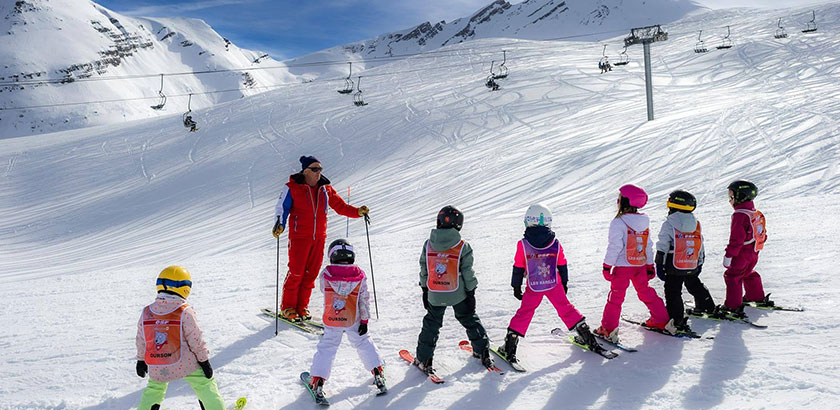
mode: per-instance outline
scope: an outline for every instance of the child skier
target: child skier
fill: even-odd
[[[479,358],[484,366],[490,368],[494,367],[494,363],[489,354],[489,340],[485,331],[475,310],[476,302],[474,294],[477,284],[477,279],[473,270],[473,253],[469,244],[462,239],[459,232],[463,224],[463,214],[453,206],[447,206],[438,211],[436,228],[431,231],[430,237],[424,244],[420,259],[420,283],[423,293],[423,304],[427,312],[423,320],[423,325],[418,340],[415,359],[415,364],[428,374],[435,374],[432,365],[434,352],[447,305],[453,307],[456,318],[466,330],[475,356]]]
[[[667,312],[663,302],[648,283],[655,275],[653,249],[653,243],[649,236],[649,219],[647,215],[638,213],[638,209],[646,205],[648,197],[643,189],[633,185],[625,185],[620,188],[617,202],[618,212],[609,227],[609,240],[602,273],[605,279],[611,283],[611,287],[604,310],[601,325],[595,332],[600,336],[614,342],[618,342],[618,323],[627,287],[632,282],[639,298],[649,309],[651,316],[645,323],[646,326],[665,330],[669,321]]]
[[[515,297],[521,301],[521,305],[511,320],[507,332],[504,345],[500,350],[510,363],[517,363],[516,352],[519,338],[524,337],[537,307],[541,304],[543,297],[547,297],[568,329],[574,329],[584,344],[592,346],[597,343],[584,318],[568,300],[566,294],[568,275],[567,265],[562,246],[551,229],[552,215],[548,208],[540,204],[533,204],[527,210],[524,218],[525,226],[524,238],[517,243],[511,282]],[[527,275],[527,284],[524,294],[521,288],[523,280]]]
[[[757,187],[751,182],[739,180],[732,183],[728,186],[729,201],[735,210],[731,218],[730,233],[729,241],[725,251],[723,265],[726,269],[724,276],[726,287],[726,297],[724,305],[720,307],[720,313],[737,317],[745,317],[742,301],[755,302],[760,306],[771,307],[775,304],[764,293],[761,277],[754,269],[757,263],[759,254],[767,238],[764,215],[754,207],[753,199],[757,196]]]
[[[169,266],[160,273],[157,280],[157,296],[154,303],[145,307],[140,317],[136,338],[137,356],[136,373],[142,379],[148,372],[149,382],[142,395],[138,410],[159,410],[170,381],[183,378],[188,382],[197,395],[201,408],[207,410],[223,410],[225,406],[217,386],[209,360],[209,352],[205,345],[201,330],[197,324],[195,310],[185,302],[191,291],[191,276],[187,270],[179,266]]]
[[[329,244],[328,253],[330,264],[321,271],[320,287],[324,297],[324,313],[322,318],[324,325],[324,333],[318,344],[310,370],[310,387],[316,396],[324,398],[323,387],[324,383],[330,376],[332,365],[343,336],[346,332],[348,338],[357,351],[366,369],[370,370],[374,377],[374,383],[384,394],[385,388],[385,380],[382,360],[368,333],[368,321],[370,317],[369,295],[364,271],[355,264],[355,253],[351,244],[343,239],[338,239]]]
[[[703,313],[714,313],[715,304],[708,290],[699,278],[705,256],[700,223],[692,213],[696,207],[696,198],[687,191],[677,190],[670,193],[667,201],[668,215],[661,227],[656,245],[657,252],[655,258],[657,276],[665,282],[665,301],[670,320],[668,328],[673,327],[677,332],[692,333],[685,316],[682,295],[682,284],[695,299],[695,311]]]

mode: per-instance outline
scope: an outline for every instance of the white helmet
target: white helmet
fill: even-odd
[[[552,219],[551,211],[545,206],[541,204],[533,204],[527,210],[524,219],[525,227],[538,226],[542,226],[551,227]]]

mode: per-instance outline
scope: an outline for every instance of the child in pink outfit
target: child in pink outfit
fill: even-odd
[[[609,242],[603,266],[603,277],[611,284],[600,327],[595,331],[598,335],[614,342],[618,342],[618,326],[627,287],[632,282],[639,298],[649,309],[651,316],[646,322],[646,326],[664,329],[669,321],[669,316],[662,300],[648,283],[655,276],[653,242],[649,232],[649,217],[637,211],[647,203],[647,194],[643,189],[633,185],[625,185],[620,188],[617,202],[618,212],[609,227]]]
[[[566,294],[568,273],[563,249],[550,227],[552,217],[549,209],[540,204],[530,205],[526,213],[525,220],[526,228],[523,239],[517,243],[511,284],[516,298],[521,300],[521,305],[510,322],[505,340],[505,345],[500,350],[508,362],[517,363],[516,352],[519,338],[525,336],[536,309],[545,297],[552,303],[561,319],[569,330],[575,329],[585,344],[596,343],[582,315],[569,301]],[[525,293],[521,291],[522,281],[527,277]]]

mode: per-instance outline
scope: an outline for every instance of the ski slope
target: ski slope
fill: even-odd
[[[258,315],[259,308],[274,304],[275,240],[269,235],[276,196],[303,154],[318,156],[339,193],[351,187],[351,203],[372,208],[371,243],[380,318],[371,322],[370,332],[387,362],[388,396],[372,398],[371,378],[348,346],[343,346],[326,389],[334,408],[692,408],[829,408],[840,396],[837,364],[827,357],[840,346],[835,309],[840,284],[834,270],[839,255],[831,233],[840,213],[840,178],[837,167],[840,136],[840,27],[826,22],[816,34],[804,36],[789,23],[790,39],[774,40],[775,15],[806,10],[764,11],[739,9],[698,13],[667,27],[672,39],[653,45],[656,121],[646,122],[641,48],[630,48],[631,64],[599,76],[600,45],[589,43],[486,39],[450,46],[448,50],[368,69],[362,87],[368,106],[358,108],[329,81],[300,84],[194,111],[200,131],[187,133],[179,115],[0,141],[0,328],[0,409],[72,408],[123,409],[137,405],[145,382],[134,375],[134,337],[139,310],[153,300],[155,275],[165,266],[181,263],[193,273],[191,299],[208,341],[220,389],[231,405],[237,396],[248,396],[250,409],[314,408],[296,376],[308,368],[317,339],[285,326],[275,338],[273,323]],[[449,312],[441,335],[435,362],[447,384],[435,387],[397,358],[398,349],[414,350],[423,312],[417,281],[419,251],[440,206],[453,203],[466,214],[463,233],[476,251],[478,314],[497,344],[518,305],[510,290],[510,268],[526,205],[541,200],[554,211],[555,229],[569,259],[571,302],[597,327],[609,287],[599,274],[618,186],[634,182],[649,190],[652,231],[664,221],[666,193],[681,187],[696,194],[708,244],[703,279],[719,303],[724,295],[721,261],[730,215],[724,187],[735,178],[755,180],[761,191],[756,205],[767,215],[770,238],[757,268],[779,304],[805,306],[805,313],[747,311],[766,330],[693,320],[692,327],[715,340],[676,340],[622,324],[622,338],[639,349],[608,362],[548,334],[561,324],[548,303],[539,308],[519,354],[529,373],[495,376],[456,347],[465,334]],[[701,55],[692,52],[698,29],[732,24],[734,48]],[[510,75],[494,93],[483,86],[492,52],[508,49]],[[198,408],[187,384],[171,384],[164,408]],[[364,225],[355,219],[348,226],[361,267],[369,271]],[[623,312],[645,319],[644,307],[629,290]],[[840,21],[840,5],[818,7],[822,22]],[[345,235],[345,220],[331,215],[329,240]],[[613,57],[620,50],[618,37],[608,43]],[[286,263],[285,236],[281,242],[281,274]],[[316,290],[312,310],[321,313]]]

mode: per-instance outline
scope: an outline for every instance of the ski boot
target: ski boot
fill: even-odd
[[[489,369],[495,368],[495,364],[490,354],[490,350],[486,348],[480,354],[473,352],[473,356],[480,359],[483,366]]]
[[[382,366],[378,366],[371,371],[374,377],[374,384],[380,392],[377,395],[385,394],[387,391],[386,382],[385,384],[386,378],[385,380],[384,370]]]
[[[653,328],[661,330],[669,331],[668,326],[670,322],[660,323],[658,323],[654,322],[652,318],[651,318],[646,321],[645,320],[644,326],[646,327]],[[672,325],[671,330],[675,330]]]
[[[590,330],[590,329],[583,319],[572,328],[578,333],[577,339],[579,339],[580,343],[590,347],[596,346],[601,347],[598,343],[594,334]],[[616,343],[618,342],[617,329],[612,332],[614,339]],[[613,340],[609,334],[606,339]],[[600,327],[596,332],[604,329]]]
[[[671,319],[660,329],[672,335],[677,335],[678,331],[675,319]],[[645,323],[651,322],[649,321]]]
[[[602,327],[597,328],[595,332],[597,335],[613,343],[620,343],[618,335],[618,328],[615,328],[612,332],[608,331]],[[588,325],[587,328],[588,331]]]
[[[300,316],[295,308],[289,308],[281,310],[280,314],[281,318],[290,322],[298,323],[302,321]]]
[[[744,311],[744,305],[742,305],[738,308],[734,310],[728,308],[723,305],[718,305],[713,315],[715,317],[721,319],[733,320],[748,319]]]
[[[312,319],[312,318],[311,314],[308,308],[304,307],[304,308],[297,309],[297,312],[299,316],[302,321],[308,321]]]
[[[497,350],[504,354],[506,360],[510,363],[517,363],[518,361],[516,356],[517,346],[521,335],[514,331],[509,328],[505,337],[505,342],[504,346]]]
[[[764,298],[758,301],[750,301],[746,300],[746,298],[743,299],[744,303],[751,303],[757,308],[771,308],[775,306],[775,302],[769,299],[770,294],[769,293],[764,296]]]
[[[424,362],[420,362],[419,360],[415,358],[414,360],[414,364],[421,370],[428,375],[435,374],[435,370],[433,367],[433,359],[431,356],[429,359]]]
[[[688,323],[688,319],[687,317],[683,317],[673,322],[678,333],[693,333],[693,331],[690,327]]]
[[[320,403],[327,400],[325,395],[323,391],[323,387],[325,379],[321,377],[315,376],[316,377],[311,377],[309,386],[314,393],[316,402]]]

